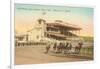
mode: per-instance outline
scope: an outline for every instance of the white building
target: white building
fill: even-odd
[[[51,23],[47,23],[44,19],[38,19],[36,23],[35,24],[35,25],[32,29],[28,31],[28,34],[29,38],[28,36],[29,41],[40,41],[38,42],[43,41],[66,41],[75,40],[79,40],[80,39],[78,35],[77,34],[77,30],[78,32],[82,29],[78,27],[78,26],[63,22],[64,21],[58,20],[57,20]]]

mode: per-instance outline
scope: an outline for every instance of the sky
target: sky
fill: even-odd
[[[83,7],[77,7],[61,6],[55,6],[51,5],[53,6],[47,5],[46,6],[44,5],[28,4],[15,4],[15,16],[14,14],[15,20],[15,31],[18,33],[24,33],[29,30],[32,29],[37,20],[37,19],[42,18],[46,20],[48,22],[54,22],[56,20],[61,20],[67,23],[73,24],[77,25],[83,29],[81,30],[79,35],[82,36],[93,36],[93,11],[94,13],[93,8]]]

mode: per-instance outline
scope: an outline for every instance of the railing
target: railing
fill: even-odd
[[[84,47],[86,48],[82,48],[79,55],[89,57],[93,57],[93,47]]]
[[[23,46],[28,46],[41,45],[46,45],[46,43],[44,42],[15,42],[15,46],[18,47],[23,47],[21,46],[25,47]]]

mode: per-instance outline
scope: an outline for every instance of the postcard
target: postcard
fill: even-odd
[[[30,4],[26,4],[16,3],[13,5],[15,6],[14,9],[15,10],[14,15],[14,32],[15,36],[14,34],[15,56],[15,65],[32,64],[37,64],[52,63],[71,62],[86,61],[90,61],[94,59],[94,55],[93,51],[94,47],[94,41],[93,20],[93,16],[94,10],[93,8],[85,7],[64,6],[48,5]]]

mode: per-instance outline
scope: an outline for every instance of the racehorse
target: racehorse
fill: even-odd
[[[56,52],[57,47],[57,43],[55,43],[53,47],[53,51]]]
[[[75,53],[78,54],[79,54],[82,47],[83,43],[78,43],[78,44],[75,48]]]

